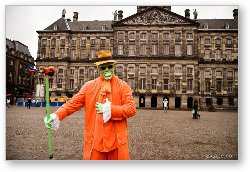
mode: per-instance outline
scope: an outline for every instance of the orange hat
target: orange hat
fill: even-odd
[[[97,62],[93,64],[96,64],[98,66],[102,64],[109,63],[114,63],[117,61],[113,60],[112,59],[112,55],[110,51],[108,50],[102,50],[104,51],[99,51],[98,54]]]

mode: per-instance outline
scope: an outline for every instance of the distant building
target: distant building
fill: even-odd
[[[28,95],[32,95],[34,90],[34,74],[26,74],[25,71],[25,67],[28,66],[34,66],[34,59],[31,55],[27,46],[15,40],[11,40],[6,38],[6,95],[10,95],[11,99],[11,103],[13,103],[14,97],[19,98],[24,97]]]
[[[116,75],[125,81],[130,85],[138,107],[150,107],[154,108],[163,107],[162,99],[168,99],[170,109],[187,109],[192,107],[195,99],[197,99],[201,108],[206,108],[212,105],[217,109],[238,109],[238,8],[233,11],[234,19],[198,19],[198,14],[195,10],[195,19],[190,19],[190,9],[185,10],[185,17],[171,11],[171,6],[137,6],[137,13],[126,18],[123,18],[123,11],[119,10],[115,14],[114,20],[98,21],[78,21],[78,12],[74,12],[73,21],[65,18],[65,12],[59,19],[43,30],[36,31],[39,35],[38,44],[37,64],[40,68],[49,67],[55,67],[58,73],[49,79],[51,96],[57,97],[65,95],[71,97],[76,94],[84,83],[99,76],[99,72],[93,62],[96,57],[96,51],[108,49],[113,53],[113,58],[117,60],[116,69]],[[40,75],[36,84],[43,85],[44,80],[42,75]]]

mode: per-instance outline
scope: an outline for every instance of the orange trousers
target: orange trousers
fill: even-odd
[[[128,143],[121,145],[117,148],[111,151],[107,152],[100,152],[94,149],[92,151],[91,155],[90,160],[130,160],[130,158],[128,150]]]
[[[111,151],[107,152],[100,152],[94,149],[93,148],[92,153],[90,159],[93,160],[118,160],[118,149],[115,149]]]

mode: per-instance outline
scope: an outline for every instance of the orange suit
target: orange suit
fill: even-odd
[[[75,96],[61,107],[55,112],[61,121],[66,117],[79,110],[85,105],[85,119],[84,138],[84,142],[83,159],[90,160],[93,153],[97,151],[105,153],[118,150],[118,159],[121,160],[129,159],[128,142],[127,122],[127,118],[134,116],[136,112],[136,106],[132,94],[130,86],[126,83],[118,78],[117,76],[113,76],[110,81],[111,88],[111,92],[107,92],[107,95],[100,94],[101,88],[105,80],[104,80],[102,76],[94,80],[87,82]],[[95,106],[96,102],[104,103],[104,98],[108,98],[111,103],[111,119],[104,124],[102,114],[97,114]]]

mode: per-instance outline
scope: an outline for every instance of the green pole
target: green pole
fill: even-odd
[[[50,108],[49,93],[49,79],[48,75],[45,75],[45,79],[46,91],[46,107],[47,119],[51,118],[50,117]],[[52,141],[51,134],[51,130],[49,127],[48,132],[48,138],[49,154],[49,158],[51,159],[53,158],[52,147],[52,143],[51,139]]]

